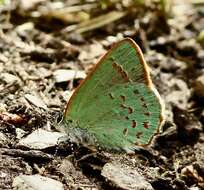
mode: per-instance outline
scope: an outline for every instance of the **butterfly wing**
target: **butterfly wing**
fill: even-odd
[[[82,135],[88,136],[88,138],[94,138],[101,147],[112,150],[129,150],[134,149],[135,145],[145,145],[149,143],[155,133],[157,133],[163,119],[162,112],[162,106],[159,94],[157,93],[152,84],[147,67],[140,50],[133,40],[127,38],[117,44],[104,56],[102,58],[93,70],[76,90],[69,101],[65,113],[63,121],[65,128],[69,134],[74,134],[74,136],[83,141]]]

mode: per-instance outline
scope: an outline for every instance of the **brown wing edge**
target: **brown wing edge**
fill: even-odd
[[[160,118],[158,125],[159,125],[157,132],[154,135],[158,134],[160,132],[165,120],[164,117],[164,104],[158,92],[152,83],[150,76],[149,68],[144,59],[143,54],[140,48],[133,39],[129,38],[125,38],[119,42],[114,44],[109,51],[104,54],[106,55],[103,55],[93,69],[88,75],[79,85],[75,90],[68,102],[65,109],[64,114],[64,116],[68,114],[67,113],[69,110],[69,106],[72,102],[74,97],[80,89],[81,86],[93,75],[95,71],[99,66],[101,64],[102,64],[104,59],[117,47],[121,44],[125,42],[127,42],[132,45],[132,46],[136,51],[144,70],[146,83],[149,88],[153,91],[157,98],[159,102],[161,107],[161,111]],[[138,145],[141,146],[146,146],[150,144],[153,138],[153,136],[148,143],[144,145]]]
[[[146,146],[150,145],[155,135],[159,134],[161,132],[163,124],[165,123],[164,110],[165,112],[165,106],[164,102],[161,97],[159,93],[153,84],[150,75],[149,66],[147,64],[145,60],[142,52],[140,48],[136,43],[136,42],[131,39],[131,38],[127,38],[123,41],[127,40],[129,41],[136,51],[138,56],[139,56],[140,62],[143,66],[145,75],[146,83],[149,89],[154,92],[154,93],[160,104],[160,110],[161,108],[160,116],[159,120],[158,127],[157,131],[154,133],[152,137],[147,144],[138,144],[138,146],[146,147]]]

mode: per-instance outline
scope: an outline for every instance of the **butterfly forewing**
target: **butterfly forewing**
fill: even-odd
[[[69,128],[68,132],[72,132],[72,127],[82,129],[94,136],[101,147],[112,150],[124,150],[133,149],[135,145],[143,145],[148,144],[152,137],[157,132],[162,120],[162,107],[159,96],[153,89],[147,68],[139,49],[133,41],[129,39],[125,39],[114,46],[100,61],[95,68],[82,83],[77,89],[69,101],[66,109],[64,118],[65,128]],[[74,123],[71,126],[70,122]]]

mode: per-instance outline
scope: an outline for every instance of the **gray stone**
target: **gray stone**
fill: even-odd
[[[46,110],[48,109],[47,106],[41,98],[37,96],[34,96],[30,94],[25,94],[25,98],[31,103],[37,107],[42,108]]]
[[[48,131],[41,129],[39,129],[33,132],[29,135],[24,138],[21,139],[17,145],[18,146],[20,146],[27,147],[27,148],[39,150],[54,146],[58,144],[59,138],[61,138],[65,136],[65,134],[60,132],[54,132]]]
[[[16,83],[14,82],[20,83],[20,79],[16,76],[9,73],[1,73],[0,75],[0,79],[7,83],[7,84],[11,84]]]
[[[188,101],[191,95],[191,89],[190,91],[185,81],[181,79],[172,76],[172,74],[166,73],[161,73],[161,81],[166,84],[160,88],[163,93],[163,98],[167,106],[170,105],[176,105],[181,109],[187,109],[188,103]],[[167,108],[168,110],[168,107]]]
[[[38,175],[21,175],[14,178],[13,183],[12,185],[14,190],[64,190],[63,185],[62,183],[53,179],[45,177]]]
[[[23,129],[19,128],[16,128],[16,137],[17,139],[21,139],[26,133]]]
[[[86,76],[85,72],[83,71],[72,70],[58,69],[60,70],[56,70],[54,73],[54,78],[57,84],[58,83],[64,82],[72,80],[76,78],[80,78],[84,79]]]
[[[7,140],[6,134],[5,136],[1,131],[0,133],[0,145],[2,145],[6,144]]]
[[[125,190],[153,190],[153,188],[150,183],[147,182],[143,176],[139,174],[136,170],[129,167],[125,165],[121,165],[109,163],[107,163],[103,168],[101,173],[108,181],[112,183],[112,185]]]
[[[76,169],[72,163],[67,159],[63,159],[63,160],[61,164],[58,169],[64,176],[64,178],[66,182],[66,184],[69,184],[70,188],[70,189],[74,190],[83,189],[83,190],[87,189],[96,190],[98,189],[94,182],[89,180],[82,172],[81,170]]]

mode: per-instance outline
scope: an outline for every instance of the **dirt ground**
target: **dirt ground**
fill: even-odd
[[[204,1],[134,1],[129,0],[105,1],[91,1],[69,0],[65,1],[37,0],[28,1],[24,0],[1,1],[0,10],[0,115],[0,190],[12,189],[14,178],[20,174],[31,175],[37,174],[54,179],[62,183],[64,189],[135,189],[126,186],[115,176],[111,176],[103,167],[109,163],[114,163],[116,171],[120,165],[123,171],[137,171],[144,181],[150,185],[153,190],[195,190],[204,189],[204,78]],[[21,140],[36,130],[42,129],[55,132],[55,127],[62,117],[67,101],[73,91],[101,56],[116,42],[126,37],[130,37],[141,47],[146,61],[151,69],[152,80],[160,93],[165,105],[165,123],[163,127],[163,132],[157,135],[149,147],[140,149],[135,155],[118,154],[102,151],[91,154],[89,149],[82,147],[74,148],[70,146],[61,146],[57,143],[43,148],[33,148],[18,144]],[[136,189],[146,189],[142,186]]]

